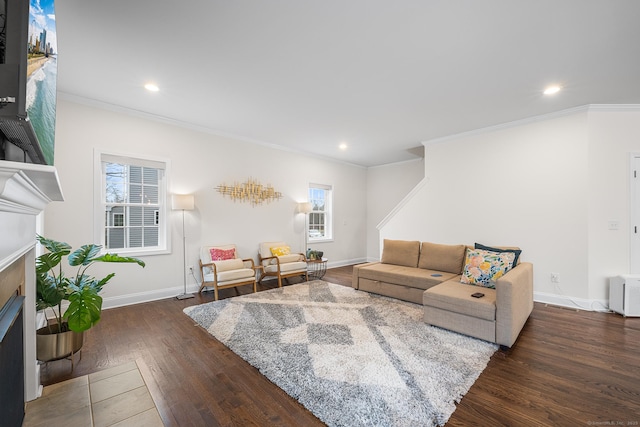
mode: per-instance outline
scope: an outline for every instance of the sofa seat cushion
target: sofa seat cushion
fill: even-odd
[[[307,263],[303,261],[298,262],[294,262],[282,263],[280,265],[280,273],[286,273],[298,271],[305,271],[307,268]],[[278,265],[269,265],[264,267],[265,271],[271,273],[277,272]]]
[[[445,281],[458,277],[459,275],[443,272],[396,265],[379,263],[359,269],[359,277],[372,280],[402,285],[415,288],[424,289],[428,289]]]
[[[218,283],[236,280],[249,280],[253,277],[255,277],[255,271],[250,268],[240,268],[242,269],[230,270],[226,271],[218,272]],[[214,277],[213,273],[209,274],[205,274],[204,279],[205,282],[214,282]]]
[[[434,307],[451,312],[459,313],[468,316],[486,320],[495,321],[496,317],[496,293],[495,289],[485,288],[464,284],[456,280],[451,280],[426,290],[423,295],[423,304],[426,310],[430,307]],[[470,295],[480,291],[486,295],[481,298],[475,298]]]

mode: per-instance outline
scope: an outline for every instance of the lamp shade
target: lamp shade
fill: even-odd
[[[183,195],[174,194],[172,197],[172,210],[194,210],[194,196],[191,194]]]
[[[312,212],[313,208],[311,203],[309,202],[300,202],[297,207],[298,213],[302,213],[306,214]]]

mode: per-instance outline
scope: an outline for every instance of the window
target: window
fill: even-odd
[[[312,206],[312,210],[309,214],[308,227],[308,233],[309,241],[319,241],[332,239],[332,187],[327,185],[315,184],[310,184],[309,189],[309,201]]]
[[[96,227],[99,240],[105,251],[132,254],[166,253],[168,247],[166,192],[166,181],[167,162],[102,153],[98,153],[100,177],[96,181],[100,183],[96,193],[98,197],[97,210],[100,214],[100,220]]]

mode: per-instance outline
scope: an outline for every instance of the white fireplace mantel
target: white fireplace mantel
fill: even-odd
[[[63,196],[56,168],[52,166],[4,161],[0,161],[0,211],[33,214],[39,214],[50,201],[63,201]]]
[[[24,293],[25,299],[24,314],[25,398],[28,402],[38,397],[41,391],[35,345],[36,316],[35,303],[35,242],[38,216],[51,201],[63,201],[63,196],[56,168],[52,166],[5,161],[0,160],[0,237],[0,272],[25,255],[25,282]]]

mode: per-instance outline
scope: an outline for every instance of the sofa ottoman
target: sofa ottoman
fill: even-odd
[[[496,289],[480,289],[455,281],[448,281],[423,293],[424,321],[429,324],[476,337],[491,342],[495,342],[496,298]],[[476,292],[484,293],[484,298],[475,298],[470,295]]]
[[[513,345],[533,309],[533,267],[531,263],[521,262],[495,282],[495,289],[460,283],[459,278],[447,281],[423,292],[424,321],[429,324],[458,332],[509,347]],[[477,292],[485,294],[482,298],[475,298],[470,295]]]

